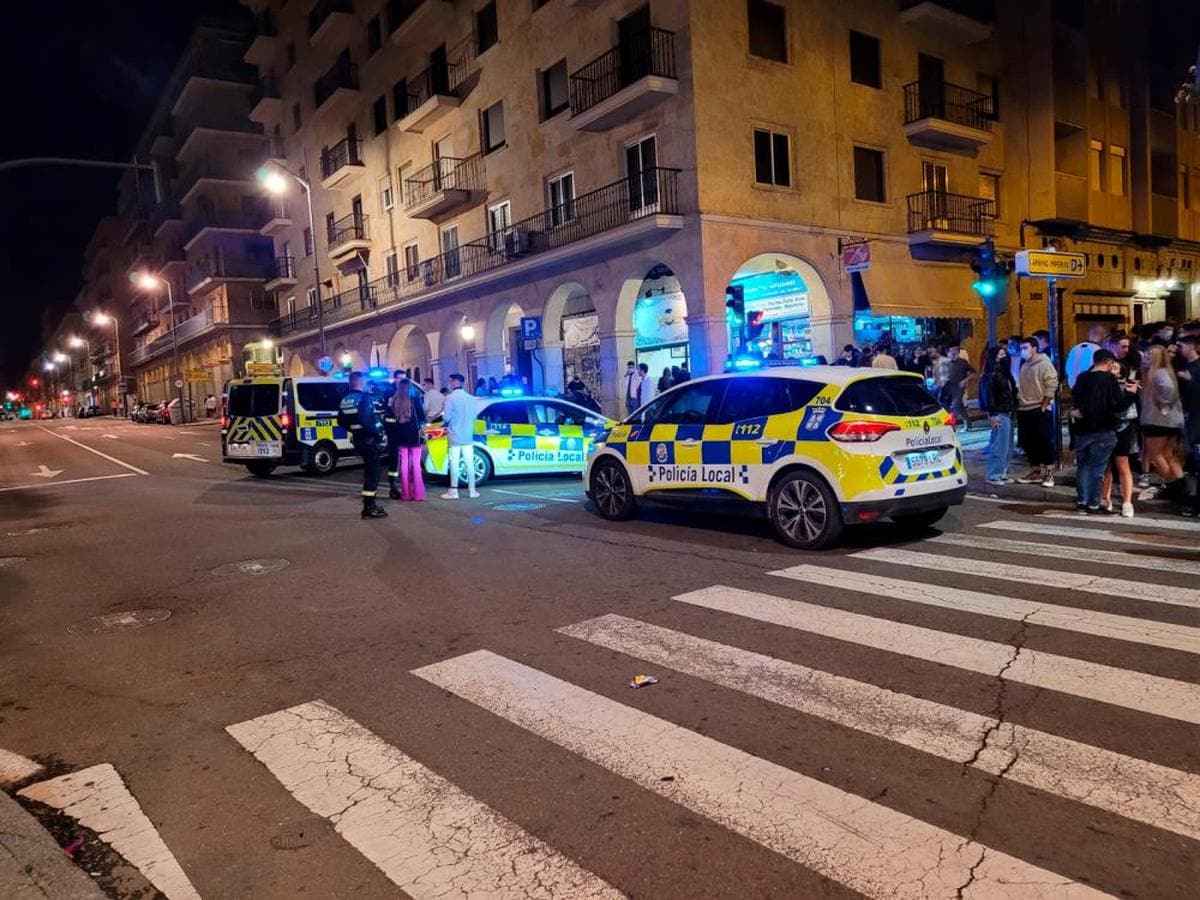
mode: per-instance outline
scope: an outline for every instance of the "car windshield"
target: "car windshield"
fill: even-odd
[[[929,416],[939,411],[941,406],[925,387],[919,377],[893,375],[861,379],[847,386],[835,403],[836,408],[846,412],[901,417]]]
[[[279,388],[277,384],[253,384],[251,385],[232,385],[229,390],[228,411],[230,416],[253,417],[273,416],[279,412]]]

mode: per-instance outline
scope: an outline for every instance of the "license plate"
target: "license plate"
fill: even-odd
[[[905,454],[904,459],[906,468],[910,471],[916,471],[940,468],[942,463],[942,450],[928,450],[924,451]]]
[[[277,441],[252,441],[244,443],[233,443],[228,445],[227,455],[231,457],[276,457],[282,455],[282,443]]]

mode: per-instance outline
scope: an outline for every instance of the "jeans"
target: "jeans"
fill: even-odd
[[[448,449],[448,458],[450,485],[451,490],[457,491],[461,463],[465,465],[469,490],[474,491],[476,487],[476,474],[474,462],[474,444],[458,445],[451,444]]]
[[[991,433],[991,438],[988,449],[986,475],[988,480],[1000,480],[1006,478],[1012,455],[1013,421],[1011,413],[998,413],[993,417],[998,423]]]
[[[1077,434],[1075,440],[1075,451],[1077,471],[1077,498],[1079,503],[1091,508],[1099,507],[1101,485],[1104,473],[1110,462],[1117,440],[1115,431],[1101,431],[1091,433]]]

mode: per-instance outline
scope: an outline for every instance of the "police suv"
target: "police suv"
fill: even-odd
[[[885,518],[914,529],[930,526],[966,497],[967,477],[953,417],[938,404],[919,376],[884,370],[824,366],[804,368],[780,368],[694,379],[664,392],[598,439],[586,471],[587,494],[602,517],[616,521],[634,516],[640,502],[655,502],[721,511],[765,513],[784,544],[803,549],[821,549],[838,541],[846,526]]]

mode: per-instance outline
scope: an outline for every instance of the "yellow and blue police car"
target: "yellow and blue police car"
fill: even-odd
[[[776,368],[693,379],[659,395],[597,441],[586,472],[587,493],[600,515],[613,521],[632,517],[640,502],[657,502],[722,511],[753,511],[768,517],[783,543],[802,549],[819,549],[837,542],[846,526],[887,517],[904,526],[924,528],[938,521],[951,506],[963,503],[968,480],[952,416],[939,405],[919,376],[886,370],[821,366]]]
[[[474,427],[474,455],[477,485],[496,475],[521,475],[582,474],[594,440],[617,424],[598,413],[563,399],[554,397],[504,396],[477,399],[478,409]],[[448,476],[448,440],[439,416],[427,424],[424,430],[426,445],[424,468],[428,474]]]
[[[349,389],[346,379],[315,377],[249,377],[234,379],[225,384],[222,397],[221,439],[223,462],[244,465],[254,476],[267,477],[279,465],[298,465],[315,474],[324,475],[333,472],[340,457],[357,456],[347,433],[337,422],[337,412],[341,399]]]

